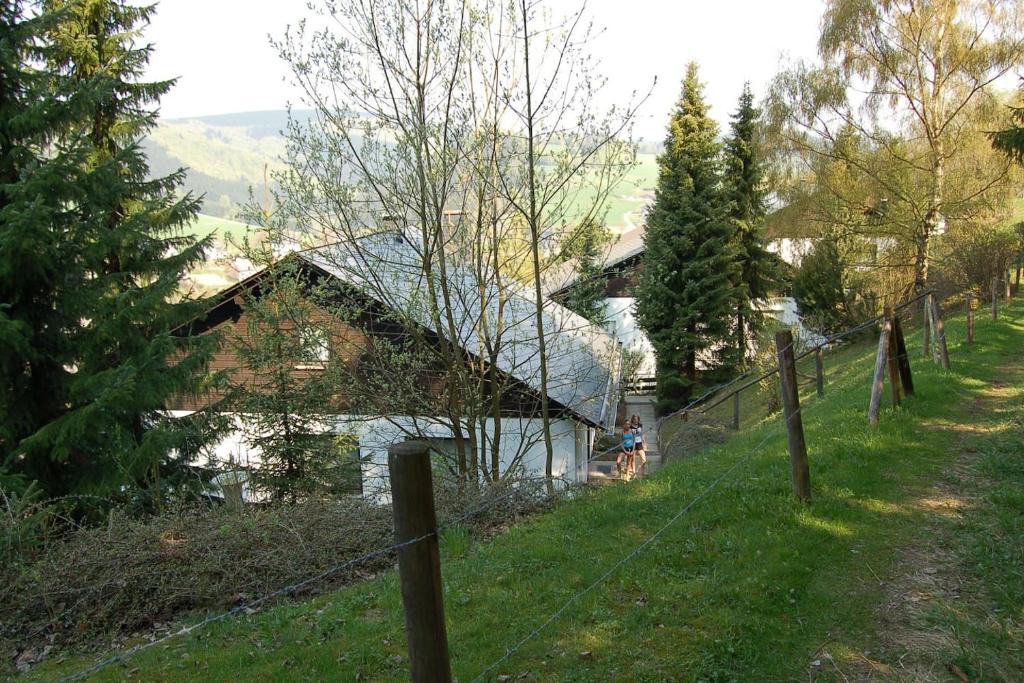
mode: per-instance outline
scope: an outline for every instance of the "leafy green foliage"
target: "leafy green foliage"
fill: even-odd
[[[577,278],[565,302],[566,307],[595,324],[602,325],[606,320],[605,293],[605,280],[601,276],[604,270],[603,247],[610,241],[611,235],[605,227],[591,220],[586,220],[573,236]]]
[[[829,332],[840,329],[844,317],[843,310],[845,295],[842,279],[843,264],[836,243],[831,240],[820,240],[803,259],[793,279],[792,291],[800,313],[814,326],[824,332]]]
[[[650,339],[658,356],[658,410],[664,414],[684,405],[697,380],[697,361],[710,362],[710,351],[729,337],[736,301],[733,283],[737,273],[732,244],[735,231],[728,217],[729,202],[721,180],[721,149],[716,122],[709,116],[695,62],[688,66],[681,98],[671,116],[664,152],[659,158],[659,177],[655,200],[648,213],[644,267],[639,278],[636,307],[637,320]]]
[[[1024,165],[1024,106],[1010,106],[1011,127],[988,134],[994,148],[1002,152],[1018,164]],[[1020,92],[1024,93],[1024,87]]]
[[[89,87],[76,87],[60,74],[44,67],[52,48],[37,38],[52,29],[59,17],[46,10],[29,17],[21,2],[5,2],[0,5],[0,230],[0,469],[20,477],[29,469],[16,453],[19,443],[61,412],[68,396],[66,365],[73,355],[68,331],[76,327],[76,311],[60,304],[82,280],[81,257],[73,237],[77,229],[77,216],[69,208],[90,189],[90,177],[82,168],[87,150],[83,140],[70,129],[82,117],[93,94]],[[57,476],[55,464],[40,462],[30,478]]]

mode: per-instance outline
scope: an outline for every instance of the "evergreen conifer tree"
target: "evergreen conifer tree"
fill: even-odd
[[[60,303],[84,280],[77,240],[78,204],[87,192],[88,174],[84,168],[88,145],[73,131],[95,96],[91,83],[75,84],[46,66],[53,49],[42,37],[63,17],[37,6],[29,13],[19,0],[0,0],[0,479],[10,485],[57,479],[59,465],[47,460],[25,461],[18,449],[23,440],[62,412],[68,396],[68,364],[73,362],[69,331],[78,324],[77,311]]]
[[[681,98],[671,116],[664,151],[658,158],[659,174],[655,200],[648,212],[644,266],[639,278],[636,306],[637,321],[649,336],[657,354],[658,411],[664,414],[682,406],[690,396],[697,379],[698,357],[702,363],[711,363],[714,349],[727,341],[736,307],[732,284],[736,265],[732,250],[733,228],[728,215],[729,202],[723,189],[718,126],[709,115],[695,62],[688,65]]]
[[[177,196],[185,172],[151,180],[140,141],[156,121],[155,105],[173,82],[141,82],[151,48],[136,46],[141,26],[148,22],[154,7],[134,7],[118,0],[46,0],[42,8],[59,16],[46,32],[48,68],[77,87],[90,87],[95,94],[70,134],[88,141],[80,169],[90,179],[75,206],[75,224],[65,237],[75,255],[72,275],[77,279],[55,305],[74,317],[66,332],[71,355],[64,363],[66,390],[60,412],[17,447],[27,470],[38,472],[45,461],[51,468],[42,481],[49,494],[87,491],[104,495],[126,486],[150,491],[172,465],[208,434],[201,416],[188,420],[170,419],[163,412],[170,397],[195,391],[218,341],[212,336],[190,336],[183,326],[199,312],[200,303],[180,295],[181,276],[203,259],[204,244],[187,231],[198,211],[199,201],[191,195]]]
[[[609,240],[609,232],[604,226],[588,220],[580,229],[578,240],[576,269],[576,280],[565,302],[566,307],[597,325],[603,325],[607,320],[605,302],[605,281],[601,276],[604,269],[604,247]]]
[[[753,305],[754,301],[766,298],[779,280],[779,269],[777,257],[766,249],[762,223],[766,212],[766,202],[763,181],[763,171],[756,140],[761,112],[755,107],[749,83],[745,83],[738,105],[730,124],[730,134],[725,143],[725,187],[730,203],[730,215],[735,227],[733,247],[739,267],[735,274],[734,291],[736,297],[735,330],[735,344],[724,347],[723,360],[726,364],[742,367],[746,364],[750,341],[754,339],[764,324],[764,315]]]
[[[308,495],[360,491],[361,474],[358,462],[343,457],[357,445],[352,438],[334,435],[324,415],[340,410],[338,387],[345,380],[344,355],[335,353],[332,348],[344,345],[334,337],[331,319],[321,303],[330,289],[315,285],[291,258],[269,267],[258,291],[250,291],[245,298],[245,334],[230,335],[227,340],[247,372],[239,373],[229,381],[228,404],[239,417],[241,432],[260,453],[258,462],[240,463],[249,470],[251,488],[276,500],[294,502]]]

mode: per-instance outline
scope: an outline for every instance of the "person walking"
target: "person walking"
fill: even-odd
[[[632,429],[632,425],[630,421],[626,421],[623,425],[622,430],[622,441],[619,453],[616,459],[616,467],[620,477],[627,481],[632,478],[634,466],[635,444],[635,438]],[[625,460],[625,467],[622,466]]]
[[[630,423],[630,429],[634,437],[634,476],[643,476],[646,472],[646,457],[643,436],[643,427],[639,414],[633,414]]]

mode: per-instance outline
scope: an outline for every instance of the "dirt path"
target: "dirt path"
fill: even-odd
[[[963,566],[962,546],[955,537],[957,526],[967,517],[979,514],[980,493],[989,484],[979,467],[979,447],[996,431],[999,421],[991,416],[1008,410],[1010,387],[1005,381],[992,381],[982,395],[971,401],[959,423],[925,424],[924,429],[939,429],[956,432],[955,458],[946,469],[941,480],[934,482],[924,494],[907,500],[904,505],[910,511],[923,512],[928,522],[918,535],[919,542],[900,551],[895,573],[880,582],[885,584],[887,598],[879,613],[879,633],[882,643],[882,662],[863,655],[848,660],[842,669],[831,662],[843,680],[948,681],[978,681],[954,661],[954,654],[964,647],[964,636],[949,626],[950,618],[971,613],[978,586],[972,586],[967,568]],[[1024,375],[1024,368],[1016,364],[1000,367],[1000,377],[1019,379]],[[1012,680],[992,671],[983,680]]]

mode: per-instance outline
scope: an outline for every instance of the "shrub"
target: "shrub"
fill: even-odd
[[[373,505],[359,498],[317,499],[260,508],[189,507],[139,520],[115,512],[105,526],[78,529],[30,557],[0,567],[0,652],[21,652],[47,642],[65,647],[102,643],[108,647],[110,638],[161,626],[194,609],[222,610],[244,603],[394,543],[391,507]],[[440,524],[450,521],[454,527],[479,532],[510,523],[520,516],[553,504],[540,482],[528,482],[515,485],[445,487],[434,494]],[[394,556],[383,556],[357,564],[329,579],[333,585],[355,581],[393,565]],[[322,584],[308,587],[309,592],[323,588]]]

